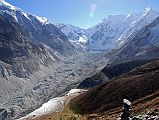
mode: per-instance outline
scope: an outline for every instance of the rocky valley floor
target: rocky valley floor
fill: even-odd
[[[79,54],[72,57],[70,57],[66,59],[60,64],[55,68],[57,69],[52,69],[51,66],[47,69],[43,68],[43,74],[40,72],[29,77],[32,78],[36,78],[34,77],[40,78],[39,82],[35,83],[34,83],[32,87],[26,91],[25,89],[24,92],[13,96],[16,96],[4,102],[0,104],[1,108],[5,108],[8,112],[12,107],[15,111],[15,116],[23,116],[30,112],[39,107],[44,103],[51,99],[52,98],[65,95],[69,90],[74,88],[81,82],[86,78],[92,75],[93,74],[95,74],[103,68],[107,63],[108,59],[104,57],[105,53],[87,53],[83,54]],[[25,82],[27,81],[25,80],[27,79],[20,79]],[[33,79],[28,79],[27,82],[28,82]],[[16,79],[13,75],[12,78]],[[46,74],[44,71],[47,71]]]

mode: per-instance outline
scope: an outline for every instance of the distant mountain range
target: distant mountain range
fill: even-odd
[[[71,55],[78,51],[105,51],[114,49],[118,49],[129,42],[133,33],[133,36],[138,31],[142,29],[146,26],[152,23],[159,15],[159,13],[153,10],[149,7],[145,8],[142,12],[125,15],[110,15],[105,18],[94,26],[90,28],[86,29],[83,29],[72,25],[66,24],[56,24],[54,25],[44,17],[39,17],[35,15],[29,14],[13,6],[8,3],[3,1],[1,7],[1,15],[5,15],[5,17],[11,17],[19,24],[21,29],[22,29],[23,33],[36,40],[47,45],[52,48],[59,53],[63,55],[67,55],[69,54]]]
[[[103,51],[121,48],[124,44],[130,41],[130,36],[135,33],[139,30],[152,23],[159,15],[159,13],[153,10],[149,7],[147,7],[142,11],[138,13],[136,13],[125,15],[110,15],[105,18],[96,25],[90,28],[86,29],[79,28],[72,25],[67,25],[61,24],[57,25],[62,31],[62,32],[66,34],[67,38],[72,42],[74,43],[76,42],[75,46],[79,45],[80,46],[81,45],[88,50],[99,51]]]
[[[53,24],[45,18],[30,14],[4,1],[0,2],[0,87],[0,119],[5,120],[12,117],[13,119],[21,117],[34,110],[53,97],[63,95],[67,91],[78,86],[80,88],[90,88],[103,83],[116,75],[120,75],[126,71],[133,68],[134,69],[139,66],[141,66],[140,62],[136,64],[132,62],[132,66],[129,64],[125,64],[122,66],[113,66],[128,59],[133,60],[138,58],[142,59],[155,58],[159,57],[159,13],[153,10],[149,7],[144,9],[142,12],[126,15],[112,15],[108,16],[91,28],[83,29],[72,25],[58,24]],[[116,70],[115,73],[105,74],[107,70],[113,71]],[[107,69],[106,65],[108,61],[111,67]],[[128,69],[123,68],[124,65],[130,66]],[[158,72],[158,68],[155,68],[154,72]],[[129,72],[127,75],[136,73]],[[136,70],[136,72],[142,72],[140,70]],[[125,85],[125,81],[121,82]],[[117,89],[113,87],[113,91]],[[101,80],[96,79],[101,77]],[[148,72],[147,76],[151,74]]]

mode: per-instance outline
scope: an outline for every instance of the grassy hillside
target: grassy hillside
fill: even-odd
[[[97,117],[98,115],[101,116],[104,114],[104,116],[115,116],[116,119],[117,117],[121,113],[122,103],[123,105],[122,100],[126,98],[133,102],[133,106],[132,113],[136,114],[138,113],[145,112],[149,110],[152,110],[159,107],[159,60],[155,60],[155,61],[145,64],[134,69],[127,73],[121,75],[109,81],[108,81],[102,85],[98,86],[79,96],[73,99],[81,114],[85,115],[83,116],[95,115]]]

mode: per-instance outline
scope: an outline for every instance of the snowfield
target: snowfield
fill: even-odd
[[[62,97],[60,97],[54,98],[50,100],[46,103],[45,103],[38,109],[37,109],[31,113],[27,115],[26,116],[19,119],[17,120],[24,120],[28,118],[31,118],[29,119],[36,117],[37,117],[51,113],[58,112],[64,111],[63,110],[64,107],[71,98],[81,93],[82,92],[86,91],[87,90],[77,89],[73,89],[69,91],[68,94]]]

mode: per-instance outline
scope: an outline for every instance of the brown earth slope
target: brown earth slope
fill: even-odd
[[[125,97],[126,98],[133,102],[134,107],[133,108],[134,110],[139,111],[145,107],[150,109],[154,107],[159,107],[159,106],[157,106],[159,102],[158,96],[159,86],[159,60],[155,60],[157,61],[154,61],[136,68],[129,72],[111,80],[100,86],[96,87],[81,95],[75,98],[72,102],[75,102],[79,110],[78,111],[82,114],[92,114],[94,113],[99,114],[104,113],[112,110],[120,108],[122,106],[122,101]],[[155,101],[153,106],[152,100],[154,100]]]

